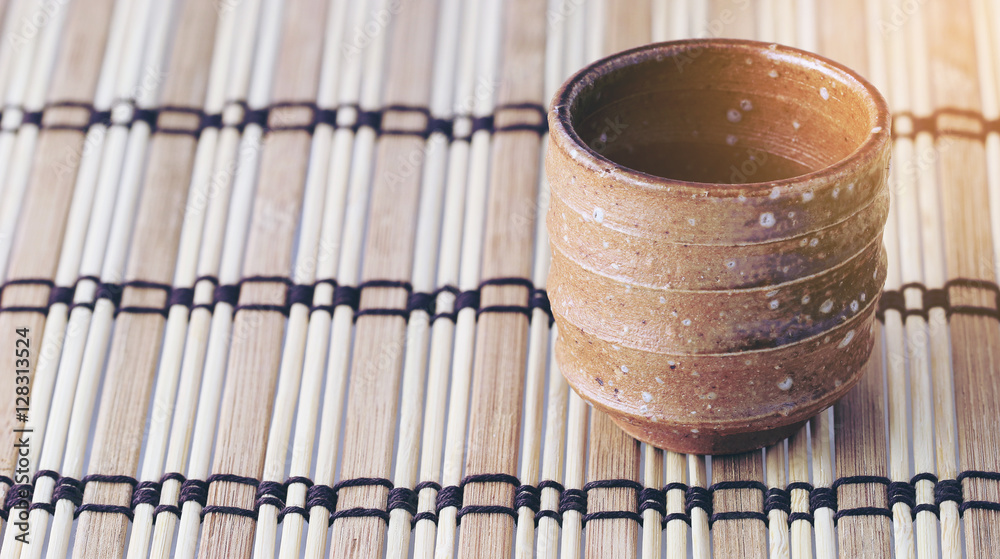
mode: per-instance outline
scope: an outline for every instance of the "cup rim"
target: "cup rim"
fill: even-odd
[[[658,190],[676,190],[683,194],[702,193],[709,187],[713,197],[768,195],[770,191],[766,187],[785,187],[794,192],[810,190],[818,183],[847,180],[856,175],[858,169],[867,168],[876,163],[891,137],[891,118],[886,100],[876,87],[852,69],[818,54],[781,44],[740,39],[710,38],[677,40],[643,45],[604,57],[580,69],[561,85],[552,99],[549,114],[550,138],[575,162],[598,174],[614,173],[617,178],[634,186]],[[820,71],[861,94],[869,110],[871,129],[864,141],[845,157],[826,166],[803,174],[772,181],[741,183],[713,183],[686,181],[651,174],[627,167],[604,156],[591,148],[576,132],[569,108],[580,93],[597,80],[623,67],[644,62],[657,57],[671,56],[699,48],[721,50],[737,49],[750,55],[772,59],[778,58]]]

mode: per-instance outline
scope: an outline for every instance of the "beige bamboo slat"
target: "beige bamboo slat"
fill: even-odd
[[[329,214],[339,218],[330,220],[339,228],[343,205],[343,189],[327,181],[334,134],[333,128],[325,123],[317,126],[312,135],[302,205],[302,217],[292,277],[296,284],[312,284],[323,261],[332,259],[331,246],[320,246],[326,203],[331,207]],[[296,304],[291,309],[284,343],[274,408],[261,480],[281,483],[284,478],[289,449],[289,439],[301,385],[301,380],[311,316],[308,304]],[[333,4],[327,9],[320,71],[318,71],[319,89],[316,94],[316,105],[323,108],[335,105],[342,64],[345,58],[336,49],[343,44],[345,16],[348,4],[341,1]],[[273,504],[263,504],[259,507],[255,533],[254,558],[269,558],[275,555],[279,509]],[[329,314],[324,312],[319,321],[328,325]],[[324,284],[325,296],[332,290],[331,286]],[[289,543],[296,543],[297,538],[291,537]],[[297,521],[303,520],[299,515],[293,515]]]
[[[366,219],[372,171],[371,161],[375,150],[375,131],[365,126],[353,136],[341,135],[334,147],[334,157],[350,160],[352,164],[340,166],[343,171],[331,173],[331,180],[348,185],[347,204],[344,211],[344,224],[339,258],[333,269],[334,259],[329,260],[331,268],[321,271],[319,278],[335,273],[339,285],[355,285],[359,282]],[[337,454],[341,438],[341,421],[344,408],[354,310],[348,306],[342,305],[334,310],[332,330],[329,335],[330,359],[326,367],[326,384],[320,420],[314,482],[328,486],[333,486],[337,465]],[[373,110],[378,108],[382,95],[383,71],[389,33],[384,29],[363,51],[364,68],[369,70],[360,75],[361,82],[358,104],[362,110]],[[321,506],[313,506],[310,511],[305,553],[306,557],[315,559],[324,556],[327,543],[329,511]],[[384,0],[378,0],[366,9],[386,10],[388,5]],[[323,354],[318,353],[317,374],[323,375]],[[371,12],[359,14],[361,22]],[[336,158],[332,165],[332,171],[337,169]],[[362,53],[355,53],[355,57],[360,57]]]
[[[116,103],[100,155],[100,168],[97,177],[99,190],[113,193],[114,185],[118,185],[110,227],[100,231],[107,246],[99,273],[100,281],[105,284],[120,283],[125,275],[130,236],[136,215],[149,132],[148,124],[129,126],[132,106]],[[59,472],[65,477],[80,478],[85,470],[90,433],[104,369],[109,357],[108,348],[117,308],[108,299],[102,298],[96,301],[87,340],[80,363],[75,396],[63,403],[73,409],[65,436],[65,448]],[[104,96],[99,90],[94,105],[104,106],[112,99],[128,99],[136,89],[143,63],[162,60],[168,16],[152,12],[150,2],[136,2],[127,11],[128,30],[121,45],[121,57],[114,64],[107,61],[117,50],[110,50],[105,60],[105,68],[113,64],[117,66],[109,91]],[[46,554],[50,557],[66,557],[71,545],[75,506],[70,500],[63,498],[56,501]],[[131,302],[122,300],[130,306],[154,306],[158,296],[150,294],[149,300],[141,295]],[[125,486],[112,491],[113,501],[129,502],[130,487]],[[157,84],[138,94],[148,107],[151,103]],[[85,488],[85,498],[93,499],[96,486]],[[141,445],[141,433],[133,433],[132,445]],[[84,263],[101,261],[84,253]],[[125,532],[123,528],[116,536],[123,539]],[[148,49],[142,47],[147,43],[152,46]],[[113,349],[120,353],[120,346]],[[101,247],[102,243],[90,247]]]
[[[455,335],[451,360],[451,385],[449,389],[447,421],[445,426],[443,456],[440,466],[439,480],[442,486],[457,486],[461,483],[466,450],[466,437],[476,331],[476,309],[466,308],[457,313],[454,329]],[[487,206],[492,138],[489,130],[478,130],[473,134],[470,143],[463,230],[458,275],[458,288],[464,292],[479,288]],[[477,94],[471,105],[473,117],[482,117],[492,114],[499,83],[496,79],[502,32],[505,22],[502,2],[492,0],[484,4],[479,16],[476,83],[490,84],[482,94]],[[423,543],[422,538],[434,537],[434,558],[449,559],[455,555],[457,520],[457,507],[446,507],[438,511],[437,525],[426,521],[417,535],[418,542]],[[429,457],[425,464],[432,464],[438,459]],[[418,548],[414,551],[423,553],[424,549]]]
[[[481,314],[477,322],[467,449],[465,467],[466,475],[499,474],[516,475],[523,395],[522,368],[527,352],[528,321],[518,314]],[[482,277],[486,279],[510,277],[530,278],[532,241],[535,216],[528,212],[522,220],[510,219],[519,209],[535,203],[538,185],[540,136],[532,131],[517,130],[501,131],[506,125],[539,124],[540,116],[529,110],[508,109],[498,111],[495,117],[496,131],[492,147],[486,223],[482,257]],[[497,98],[498,106],[543,103],[544,86],[545,3],[516,1],[506,4],[499,82],[505,84]],[[514,524],[510,517],[494,514],[475,514],[464,517],[459,543],[459,557],[511,555]],[[512,506],[515,487],[502,483],[474,483],[464,488],[464,506],[491,505]],[[523,286],[489,286],[481,289],[481,308],[528,304],[530,295]]]
[[[482,29],[489,29],[485,18],[480,18],[480,3],[464,3],[461,8],[461,20],[442,19],[438,24],[443,33],[449,25],[460,26],[462,31],[455,75],[456,89],[450,106],[439,109],[432,107],[432,115],[440,116],[451,115],[455,117],[454,131],[457,136],[448,147],[445,194],[437,273],[437,285],[458,285],[463,226],[467,226],[465,219],[466,179],[468,175],[470,143],[459,134],[471,130],[469,115],[460,113],[469,110],[477,100],[475,78],[476,46]],[[423,413],[419,463],[416,476],[419,481],[440,482],[440,476],[444,441],[449,379],[455,326],[451,320],[443,319],[432,322],[426,390]],[[428,518],[413,525],[413,557],[430,557],[434,555],[435,523]],[[435,513],[437,492],[433,487],[423,487],[418,495],[418,513]],[[436,297],[436,310],[440,313],[454,308],[455,295],[442,291]],[[433,98],[440,97],[435,90]]]
[[[207,128],[200,134],[190,181],[188,201],[175,274],[175,286],[194,288],[194,303],[183,332],[176,333],[182,340],[164,342],[165,349],[158,373],[163,384],[157,386],[155,406],[171,410],[169,414],[154,417],[146,443],[147,453],[143,463],[143,476],[159,478],[163,473],[180,473],[185,471],[201,380],[202,369],[208,347],[209,330],[213,327],[218,331],[228,327],[228,313],[224,309],[216,322],[208,305],[212,302],[213,281],[195,278],[218,275],[219,253],[228,210],[230,181],[240,135],[236,128],[226,127],[220,130]],[[220,11],[206,93],[203,105],[206,114],[220,114],[226,94],[239,98],[245,97],[251,54],[236,47],[240,37],[235,31],[239,22],[243,23],[243,36],[253,38],[256,26],[258,2],[244,2],[234,9]],[[170,554],[178,519],[172,512],[156,514],[148,557],[165,557]],[[172,479],[161,484],[160,505],[177,506],[180,483]],[[129,549],[130,557],[145,557],[148,551],[137,545]],[[138,508],[137,519],[144,523],[145,510]],[[165,386],[177,383],[176,393]],[[217,340],[216,345],[228,346]],[[168,327],[168,336],[174,330]]]
[[[996,409],[1000,394],[1000,323],[988,317],[954,313],[949,319],[959,432],[959,455],[963,469],[993,471],[1000,469],[1000,456],[988,450],[1000,447],[1000,412]],[[939,196],[944,226],[945,261],[948,279],[996,280],[989,220],[988,196],[985,147],[977,138],[955,137],[952,149],[939,152]],[[930,56],[930,96],[936,108],[977,112],[982,108],[977,81],[977,56],[974,38],[967,30],[973,27],[969,2],[955,2],[946,7],[930,6],[925,20]],[[1000,541],[1000,512],[971,509],[963,514],[967,555],[973,559],[992,555]],[[994,307],[993,293],[975,288],[953,287],[949,289],[950,304]],[[985,500],[996,502],[1000,494],[997,481],[971,479],[963,483],[964,501]],[[962,127],[961,121],[944,126]],[[946,33],[949,38],[946,46],[942,40]]]
[[[690,509],[691,534],[692,538],[691,552],[694,559],[709,559],[712,555],[710,535],[709,517],[707,511],[699,507]],[[687,464],[689,487],[698,487],[707,488],[709,484],[706,456],[687,455]]]
[[[528,356],[525,386],[519,478],[522,484],[537,486],[542,479],[554,480],[556,477],[542,478],[541,461],[545,407],[546,367],[555,362],[550,359],[550,345],[554,341],[549,315],[542,309],[534,308],[530,318]],[[523,206],[513,219],[525,225],[530,216],[534,222],[534,259],[531,280],[536,289],[545,288],[551,258],[545,221],[550,193],[544,173],[544,148],[539,152],[537,200]],[[543,99],[542,107],[548,107],[547,101],[554,93],[562,76],[562,34],[552,32],[563,27],[558,23],[550,23],[546,29],[546,36]],[[518,511],[515,546],[515,556],[521,559],[534,558],[536,537],[535,512],[530,507],[522,506]],[[565,392],[556,384],[553,388],[557,394]],[[565,419],[549,415],[553,421],[560,422]],[[557,402],[555,412],[565,408]],[[547,134],[542,134],[542,146],[547,140]]]
[[[0,43],[0,97],[3,101],[3,106],[0,110],[2,121],[0,128],[0,200],[6,204],[5,195],[8,185],[6,179],[19,129],[23,122],[25,97],[32,74],[36,72],[38,56],[34,53],[44,47],[44,35],[52,35],[36,29],[30,36],[25,35],[34,29],[25,22],[26,13],[35,11],[27,0],[19,0],[10,4],[0,11],[3,26],[2,31],[5,40]],[[0,213],[0,223],[6,223],[18,208],[12,207]],[[56,26],[61,23],[61,17],[55,19]]]
[[[211,186],[230,194],[228,204],[224,196],[210,196],[208,220],[214,227],[207,228],[199,263],[199,275],[210,276],[216,271],[219,285],[235,285],[242,278],[244,255],[252,212],[257,172],[263,146],[263,129],[258,123],[251,123],[236,134],[226,134],[222,136]],[[187,479],[206,480],[212,469],[212,452],[230,347],[252,335],[248,330],[266,327],[257,323],[236,328],[235,307],[224,301],[214,304],[209,342],[205,351],[202,383],[193,431],[176,433],[182,444],[190,441],[190,455],[185,472]],[[231,70],[230,99],[244,99],[249,109],[264,107],[269,101],[272,87],[273,65],[279,42],[278,34],[282,20],[280,1],[265,1],[262,6],[250,5],[243,15],[252,22],[261,21],[256,37],[248,33],[239,37],[237,49],[247,48],[255,40],[256,46],[252,66],[242,59]],[[176,540],[175,556],[187,559],[194,556],[198,548],[202,505],[192,500],[183,504]],[[230,103],[223,111],[223,122],[240,122],[244,113],[243,107]],[[268,303],[266,283],[252,286]],[[168,543],[160,547],[154,542],[157,551],[169,551]],[[252,290],[241,291],[241,298],[245,299]],[[252,542],[241,542],[243,549],[249,548]]]
[[[20,32],[23,25],[23,11],[28,3],[26,0],[0,0],[0,27],[4,37],[11,38]],[[12,80],[11,71],[14,64],[12,60],[16,57],[16,53],[24,46],[24,42],[20,42],[19,39],[7,39],[0,47],[0,95],[5,95],[8,83]]]
[[[450,239],[446,240],[452,249],[447,256],[450,275],[445,282],[440,276],[439,250],[446,253],[446,246],[441,245],[443,235],[459,236],[453,225],[449,228],[447,211],[458,213],[454,199],[462,195],[457,181],[450,185],[449,152],[459,155],[448,147],[448,139],[443,133],[435,132],[427,140],[413,261],[412,286],[415,292],[431,293],[435,291],[435,275],[441,284],[454,285],[459,245]],[[399,415],[399,432],[393,479],[394,486],[413,489],[420,478],[420,456],[425,408],[432,415],[436,433],[444,407],[431,411],[425,400],[425,387],[430,388],[428,372],[432,329],[439,332],[428,313],[422,310],[411,312],[407,326],[402,391]],[[461,3],[449,0],[438,5],[437,38],[433,60],[433,74],[429,108],[431,117],[444,118],[454,116],[454,102],[468,96],[467,86],[472,80],[471,64],[474,48],[458,49],[462,35],[463,7]],[[403,508],[391,512],[388,529],[386,557],[408,558],[412,527],[412,515]],[[437,396],[444,395],[444,391],[437,382],[433,387]],[[433,363],[441,373],[448,370]],[[451,324],[446,319],[439,324]]]
[[[640,481],[640,444],[615,425],[607,414],[591,412],[590,417],[590,435],[587,472],[589,480],[621,480]],[[586,557],[605,557],[618,559],[637,556],[640,525],[629,519],[591,519],[585,525]],[[595,488],[588,490],[587,513],[592,514],[607,511],[617,511],[638,512],[637,492],[631,488]]]
[[[790,555],[790,550],[788,514],[782,510],[773,509],[768,513],[768,542],[769,552],[768,557],[772,559],[788,559]],[[781,441],[765,448],[765,484],[770,488],[786,489],[787,485],[786,466],[786,441]]]
[[[886,352],[885,369],[888,404],[889,447],[889,479],[893,482],[908,482],[911,478],[909,421],[907,417],[911,393],[907,389],[906,355],[904,321],[900,312],[887,309],[882,320]],[[908,192],[899,189],[898,164],[890,169],[889,183],[891,203],[883,238],[888,257],[888,268],[885,290],[899,290],[902,285],[901,243],[899,238],[898,207],[901,197],[912,198],[912,190]],[[888,65],[884,33],[877,24],[885,14],[881,1],[867,1],[865,5],[868,36],[869,79],[890,99]],[[909,505],[898,502],[892,506],[893,552],[895,557],[916,559],[913,514]],[[918,405],[919,376],[914,381],[913,402]],[[933,471],[933,462],[928,471]]]
[[[835,405],[836,437],[836,468],[839,476],[885,476],[887,459],[885,444],[882,365],[881,360],[882,344],[881,337],[877,337],[872,357],[866,366],[866,372],[857,386]],[[889,557],[891,553],[891,521],[884,516],[842,516],[837,523],[838,541],[841,557]],[[842,511],[862,507],[889,508],[885,486],[877,483],[843,484],[837,491],[838,508]]]
[[[542,459],[541,480],[558,480],[563,472],[564,456],[566,445],[568,398],[568,388],[556,363],[554,353],[549,352],[548,393],[545,405],[545,418],[544,449]],[[558,556],[560,529],[557,519],[549,517],[541,517],[536,530],[536,538],[535,557],[542,559],[552,559]],[[560,491],[553,487],[546,487],[540,491],[540,510],[559,510]],[[550,331],[549,344],[554,343],[558,333],[554,326]]]
[[[808,425],[788,439],[788,483],[810,483],[809,446],[808,436],[809,430]],[[791,522],[789,540],[792,559],[811,559],[813,555],[812,525],[807,519],[802,518]],[[800,488],[790,490],[791,513],[810,513],[809,490]]]
[[[951,347],[947,318],[943,308],[931,308],[928,314],[927,327],[912,330],[908,340],[915,347],[929,347],[934,409],[935,458],[938,478],[953,479],[958,475],[957,450],[957,418],[952,378]],[[955,147],[947,135],[936,145],[935,139],[929,131],[921,131],[916,134],[914,150],[920,164],[916,173],[916,190],[919,203],[919,213],[915,215],[909,228],[919,236],[923,265],[924,282],[929,288],[941,287],[946,279],[944,253],[943,225],[937,190],[937,171],[940,154]],[[903,30],[907,39],[905,47],[910,59],[909,69],[912,73],[911,97],[915,116],[929,116],[932,110],[927,39],[925,32],[924,10],[916,10]],[[948,500],[940,504],[941,556],[950,559],[962,557],[958,504]],[[914,317],[909,317],[908,323],[914,322]]]
[[[9,264],[6,252],[0,255],[0,269],[6,268],[6,281],[22,279],[54,279],[60,254],[50,248],[60,246],[65,227],[74,185],[75,172],[59,173],[59,165],[67,153],[78,153],[84,145],[84,133],[72,130],[47,130],[39,134],[37,153],[30,165],[32,170],[23,202],[20,206],[15,237],[19,241],[11,248]],[[87,16],[78,18],[68,27],[55,69],[55,77],[47,95],[49,99],[72,99],[88,103],[98,84],[100,63],[107,37],[111,1],[93,5]],[[42,285],[9,286],[4,291],[0,306],[45,306],[48,299],[49,287]],[[0,324],[6,332],[13,332],[15,328],[28,327],[35,337],[41,333],[45,323],[45,316],[38,313],[2,312],[0,316]],[[15,424],[14,401],[8,398],[0,407],[2,431],[2,448],[13,449]],[[0,474],[14,477],[14,453],[4,452],[0,457]],[[3,388],[13,395],[14,375],[4,375]],[[4,336],[4,349],[13,354],[14,336]],[[4,230],[0,242],[5,248],[10,246],[9,232]],[[7,484],[1,484],[0,497],[6,497]],[[8,192],[5,205],[13,203]],[[73,4],[73,10],[81,10],[78,4]]]
[[[903,334],[906,349],[893,351],[891,344],[887,354],[889,370],[908,361],[909,369],[913,451],[913,471],[918,472],[936,472],[933,421],[934,415],[930,368],[926,341],[928,333],[926,319],[916,315],[906,317]],[[890,219],[895,221],[899,258],[899,285],[923,281],[923,255],[919,245],[920,231],[916,221],[920,213],[918,203],[917,172],[922,166],[915,158],[913,137],[900,136],[894,142],[892,178],[891,186],[894,197],[890,206]],[[912,113],[910,78],[906,62],[906,29],[897,29],[883,35],[888,70],[887,87],[883,89],[893,110],[900,114]],[[930,510],[918,512],[914,523],[916,555],[921,558],[939,556],[937,517]],[[934,504],[933,481],[923,480],[916,483],[917,504]],[[900,115],[894,123],[898,130],[912,129],[912,118]],[[898,312],[886,311],[887,338],[891,324],[898,320]],[[891,3],[881,2],[881,18],[889,18]],[[899,460],[894,449],[889,448],[894,464]],[[910,289],[906,294],[913,300],[916,290]],[[893,519],[897,525],[904,519]],[[905,25],[914,25],[911,20]]]
[[[112,340],[93,449],[87,471],[94,474],[135,476],[145,433],[144,427],[165,325],[164,317],[153,314],[133,314],[126,312],[119,317]],[[181,230],[189,176],[195,153],[196,141],[193,137],[158,135],[151,141],[149,166],[141,191],[137,222],[144,225],[134,231],[124,277],[126,281],[148,281],[169,285],[174,269]],[[211,46],[214,15],[189,2],[180,16],[179,34],[174,43],[179,49],[170,59],[168,75],[185,77],[171,80],[165,86],[164,103],[173,106],[194,106],[203,95],[203,81],[196,78],[207,73],[207,51]],[[96,557],[119,557],[125,552],[125,536],[129,526],[124,515],[84,512],[80,516],[73,556]],[[83,502],[130,507],[131,488],[124,484],[95,483],[87,485]],[[130,158],[123,173],[123,185],[141,179],[128,169],[142,170],[149,131],[144,123],[132,126],[129,149],[138,151],[139,157]],[[166,307],[167,293],[157,289],[128,287],[123,293],[122,306]],[[146,64],[160,65],[167,31],[162,25],[154,29]],[[169,21],[172,15],[162,4],[151,15],[151,22]],[[138,98],[140,106],[149,107],[157,96],[147,92]],[[165,116],[164,126],[171,126]]]
[[[98,420],[97,440],[89,471],[93,473],[134,475],[137,466],[148,402],[165,323],[155,315],[126,315],[122,317],[113,339],[108,374]],[[138,223],[154,225],[150,230],[140,226],[135,234],[125,278],[168,284],[174,272],[189,177],[194,160],[197,141],[194,137],[158,135],[150,143],[150,165],[143,190]],[[168,106],[196,107],[203,94],[203,77],[207,72],[206,50],[210,47],[216,13],[189,2],[180,16],[179,38],[175,42],[178,51],[170,59],[169,76],[185,76],[167,83],[164,101]],[[89,556],[120,556],[124,550],[126,525],[121,515],[84,513],[73,553]],[[96,490],[86,492],[85,501],[129,507],[129,488],[105,484],[95,484]],[[146,504],[132,531],[131,545],[146,551],[151,526],[142,522],[142,512],[151,522],[152,506]],[[155,307],[166,303],[166,294],[130,288],[131,296],[122,300],[128,306],[130,298]],[[187,309],[174,309],[170,338],[183,340],[183,334],[176,335],[177,322],[187,322]],[[168,128],[182,124],[166,115],[161,123]],[[169,20],[169,14],[161,12],[153,14],[153,21]],[[147,67],[160,65],[155,54],[148,57]],[[171,351],[177,344],[164,341],[165,351]],[[148,100],[140,98],[140,105],[149,106]],[[117,532],[118,538],[105,537]],[[140,150],[144,142],[136,140]]]
[[[267,438],[280,364],[300,359],[305,344],[302,332],[309,309],[295,304],[286,340],[286,319],[280,311],[247,309],[235,312],[225,388],[222,397],[212,468],[213,473],[229,474],[257,479],[263,478]],[[298,129],[280,130],[282,126],[309,124],[310,112],[293,107],[272,109],[268,124],[271,128],[261,149],[259,174],[242,267],[242,277],[290,277],[292,266],[292,250],[299,221],[311,139],[308,131]],[[277,103],[313,102],[317,88],[325,20],[325,3],[318,0],[289,1],[280,16],[282,41],[276,47],[276,69],[260,68],[256,71],[273,72],[271,98]],[[199,557],[251,557],[255,525],[252,519],[224,513],[205,515]],[[254,487],[219,481],[210,486],[206,506],[221,506],[255,510]],[[280,281],[245,283],[241,289],[239,305],[284,305],[287,289]],[[258,542],[274,548],[274,541]]]
[[[366,477],[389,478],[405,341],[405,321],[401,317],[369,315],[357,318],[346,413],[341,475],[342,479]],[[404,167],[414,160],[413,154],[424,153],[425,143],[423,137],[410,135],[386,135],[377,144],[366,239],[366,257],[362,269],[362,280],[409,281],[413,263],[413,238],[416,231],[422,162],[415,164],[412,171]],[[427,107],[430,97],[430,76],[437,8],[436,1],[417,0],[400,5],[397,21],[393,22],[388,32],[392,33],[388,70],[383,99],[387,106],[395,105]],[[381,556],[384,550],[386,525],[380,518],[337,518],[333,523],[331,557],[364,556]],[[357,507],[385,509],[388,489],[375,486],[341,488],[338,497],[338,511]],[[405,309],[407,292],[400,288],[378,288],[363,290],[359,308]],[[384,115],[383,126],[388,129],[422,131],[427,117],[407,112],[389,111]]]
[[[976,32],[978,52],[983,53],[979,59],[981,95],[983,99],[983,114],[989,120],[997,120],[1000,116],[1000,109],[997,105],[998,91],[1000,87],[997,66],[1000,61],[1000,41],[997,40],[996,19],[1000,12],[995,3],[977,2],[975,20],[977,25]],[[1000,279],[1000,168],[997,164],[1000,147],[1000,135],[991,133],[987,136],[986,143],[989,181],[991,226],[993,241],[995,276]]]
[[[573,391],[569,389],[569,398],[566,433],[566,460],[563,484],[566,490],[579,490],[583,488],[586,471],[587,442],[590,407]],[[582,513],[575,510],[568,510],[562,514],[561,558],[570,559],[578,559],[583,556],[581,552],[582,542]]]
[[[158,483],[163,475],[171,423],[177,417],[186,417],[185,408],[190,409],[195,398],[188,396],[190,377],[181,378],[185,339],[188,335],[192,310],[183,305],[174,305],[169,310],[154,389],[148,428],[144,442],[142,467],[137,478],[140,482]],[[205,129],[185,146],[189,150],[179,149],[177,170],[167,166],[161,169],[152,154],[148,174],[164,173],[160,180],[179,181],[186,185],[187,195],[183,219],[177,243],[176,265],[173,271],[173,288],[194,288],[199,244],[204,227],[204,212],[193,210],[192,205],[198,199],[200,182],[191,178],[203,176],[211,164],[218,134],[216,129]],[[202,87],[189,91],[181,101],[191,107],[221,107],[219,79],[213,71],[232,37],[231,19],[225,15],[232,12],[204,14],[194,7],[184,6],[192,11],[181,12],[179,34],[193,29],[195,34],[214,38],[211,43],[202,44],[196,49],[182,49],[169,61],[172,65],[193,67]],[[135,507],[127,554],[128,559],[147,557],[155,535],[153,523],[156,503],[148,504],[143,503]],[[175,515],[162,515],[158,528],[161,532],[169,526],[172,531]],[[199,25],[184,27],[185,16],[203,18]],[[171,98],[174,81],[168,81],[164,97]],[[173,143],[155,136],[151,152],[155,154],[158,142]],[[212,57],[206,56],[208,48],[212,50]],[[200,57],[197,62],[185,57]]]

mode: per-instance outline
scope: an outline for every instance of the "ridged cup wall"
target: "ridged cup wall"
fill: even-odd
[[[715,39],[672,42],[636,48],[597,62],[574,75],[556,95],[550,115],[550,141],[546,165],[552,195],[547,221],[553,257],[548,286],[559,335],[555,352],[561,370],[575,390],[632,435],[660,447],[691,453],[736,453],[772,443],[793,433],[803,422],[838,399],[857,382],[872,349],[875,311],[887,270],[881,233],[888,214],[889,117],[885,102],[876,89],[847,68],[804,51],[765,43]]]

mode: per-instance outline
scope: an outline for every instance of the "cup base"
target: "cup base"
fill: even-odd
[[[610,415],[612,421],[628,434],[636,439],[644,441],[658,448],[686,454],[707,455],[721,455],[742,453],[760,449],[776,443],[793,435],[807,423],[808,419],[785,425],[759,430],[735,433],[721,433],[705,430],[698,433],[675,433],[668,429],[653,428],[647,423],[642,424],[632,423],[620,416]]]

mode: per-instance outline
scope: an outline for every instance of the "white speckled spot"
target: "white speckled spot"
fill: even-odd
[[[699,429],[695,428],[692,428],[691,431],[691,433],[695,434],[699,433]],[[694,412],[691,413],[694,414]]]
[[[597,223],[602,223],[605,217],[605,213],[603,209],[599,207],[595,207],[593,211],[593,215],[594,219]]]
[[[855,187],[855,183],[853,182],[851,183],[849,183],[847,187],[848,192],[853,192]]]
[[[780,187],[774,186],[769,194],[769,198],[773,199],[777,199],[780,195]]]
[[[613,263],[610,265],[612,269],[616,270],[620,270],[620,265],[616,263]]]
[[[787,391],[790,390],[793,384],[793,379],[790,377],[786,377],[785,379],[777,384],[778,388],[783,391]]]
[[[777,71],[772,69],[772,70],[769,71],[768,76],[773,78],[777,78],[778,76],[779,75]]]
[[[832,309],[834,304],[831,299],[828,299],[822,303],[820,307],[820,311],[825,314],[830,312]]]
[[[826,87],[821,87],[819,91],[821,96],[824,100],[828,100],[830,96],[828,91]]]
[[[628,367],[624,365],[623,364],[620,368],[623,373],[628,373],[629,371]]]
[[[865,302],[867,298],[866,293],[862,292],[860,295],[860,300],[863,302]]]
[[[850,308],[852,312],[857,312],[859,309],[859,304],[857,300],[852,300],[850,304]]]
[[[609,242],[607,241],[603,241],[603,243],[602,243],[604,248],[609,248]]]
[[[842,386],[843,382],[842,380],[838,379],[837,378],[834,382],[834,386],[837,387],[838,387]]]
[[[811,300],[811,297],[808,295],[806,295],[801,298],[801,303],[804,305],[808,304]]]
[[[646,414],[644,413],[648,413],[648,406],[644,405],[641,405],[639,409],[641,413]]]
[[[770,212],[765,212],[760,215],[759,221],[760,225],[766,228],[769,228],[775,225],[776,221],[773,214]]]
[[[747,201],[747,197],[743,194],[739,194],[736,199],[740,202],[745,202]]]
[[[670,360],[667,361],[668,366],[675,366],[677,362]]]
[[[643,391],[641,394],[643,400],[648,403],[652,401],[652,395],[648,392]]]
[[[726,143],[731,146],[736,144],[738,139],[737,136],[733,135],[727,135],[726,138]]]
[[[839,197],[840,189],[839,187],[835,187],[832,191],[831,195],[835,199]]]
[[[682,323],[684,326],[690,326],[691,324],[691,320],[689,319],[684,319],[683,318]]]
[[[665,297],[661,296],[659,298],[659,302],[662,304],[666,303],[666,301]]]
[[[801,239],[799,244],[802,248],[803,247],[807,246],[808,242],[808,239],[806,238],[802,238],[804,239]]]
[[[696,225],[696,219],[694,218],[689,218],[688,221],[688,223],[692,226]]]
[[[811,238],[809,242],[809,246],[814,247],[815,247],[818,245],[819,241],[819,239],[817,238]]]
[[[742,118],[742,114],[739,110],[735,109],[730,109],[727,113],[727,118],[731,123],[736,123],[740,122]]]
[[[771,290],[764,295],[768,298],[769,298],[773,297],[778,294],[779,291],[777,290]]]
[[[807,191],[802,194],[802,198],[803,202],[807,202],[811,201],[814,197],[814,195],[812,191]]]
[[[843,348],[847,346],[853,339],[855,335],[854,330],[850,330],[845,336],[842,341],[838,344],[838,348]]]
[[[717,393],[715,392],[708,392],[705,397],[710,400],[713,400],[717,398]]]
[[[877,126],[872,128],[871,133],[874,134],[881,132],[882,128],[881,126]]]
[[[621,347],[616,344],[613,344],[612,347],[615,350],[621,350]]]
[[[664,383],[664,381],[659,377],[655,377],[655,381],[659,384],[663,385]]]
[[[769,301],[769,308],[773,310],[778,309],[779,307],[779,301],[776,299]]]
[[[726,267],[731,269],[735,267],[736,265],[736,261],[734,260],[729,260],[725,262]]]
[[[740,106],[743,111],[749,111],[753,109],[753,105],[749,99],[744,99],[740,101]]]
[[[797,130],[799,129],[801,125],[800,124],[797,120],[793,120],[792,124],[794,129]]]
[[[794,211],[790,211],[786,214],[789,219],[794,218],[796,214],[795,213]]]

